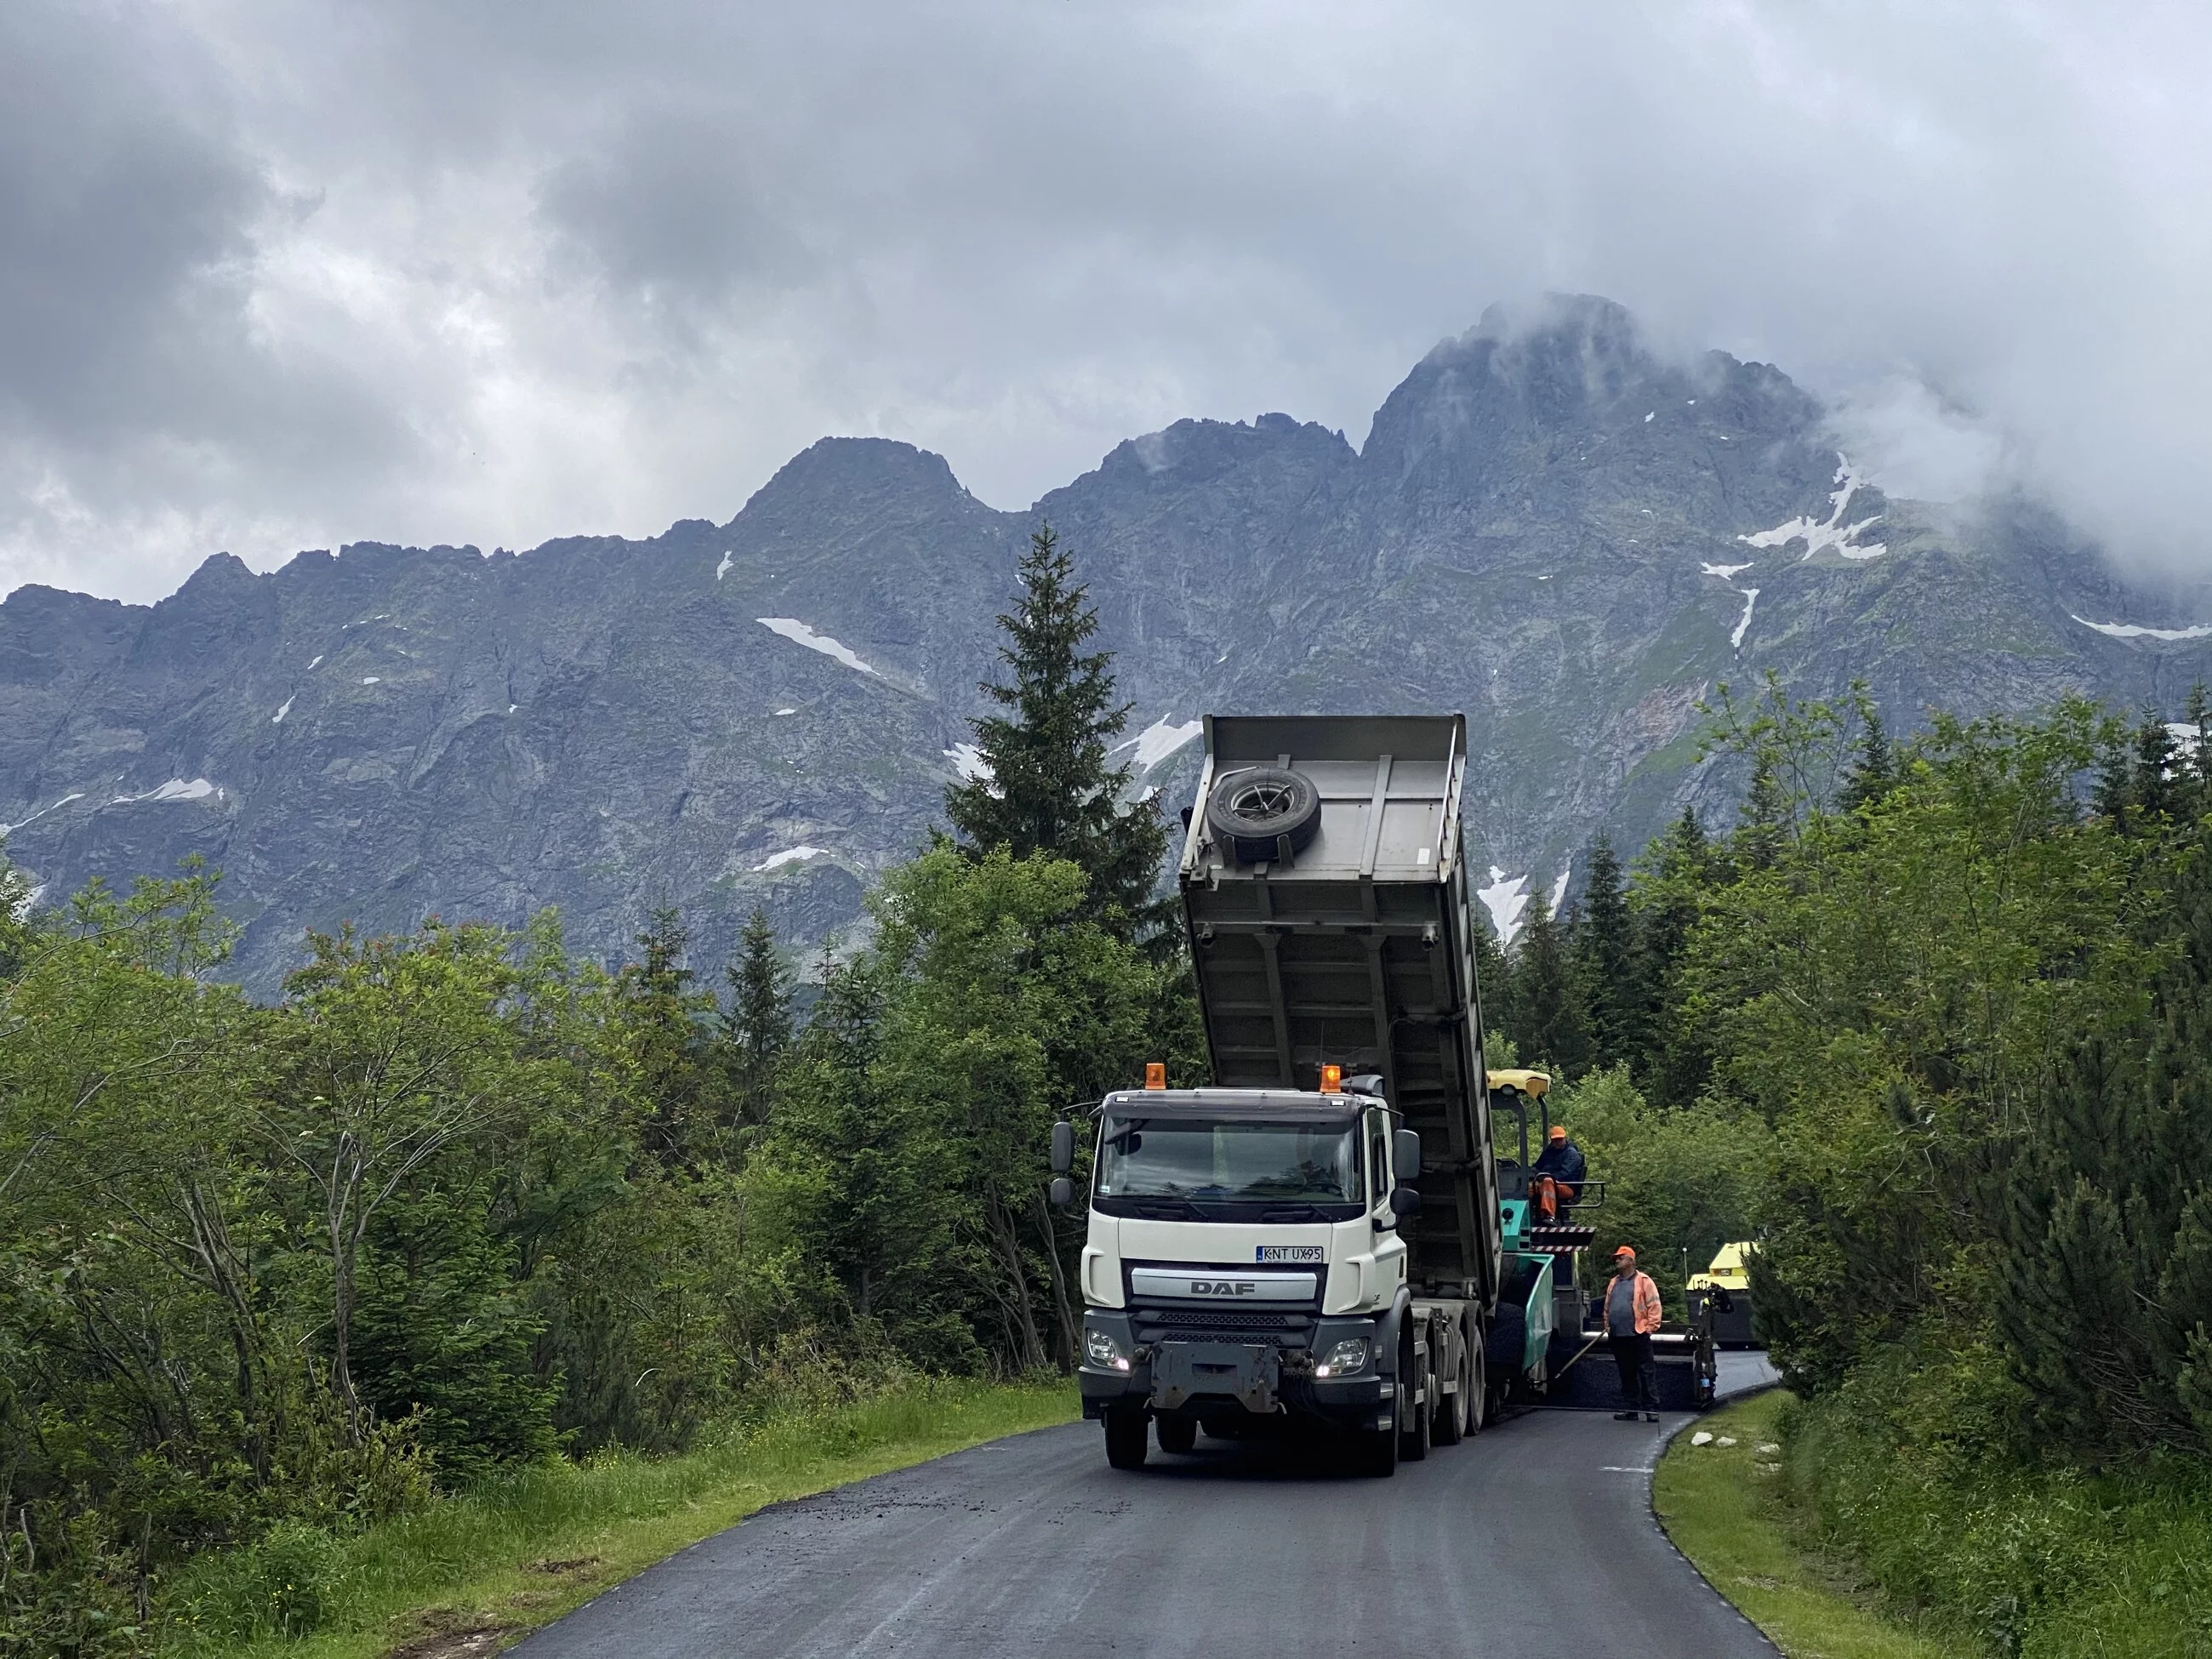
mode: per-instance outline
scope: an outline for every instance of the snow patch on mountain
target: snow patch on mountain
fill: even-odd
[[[49,805],[35,811],[24,819],[14,823],[0,824],[0,836],[3,836],[24,827],[51,812],[73,801],[82,798],[82,792],[73,792],[65,794]]]
[[[155,803],[204,799],[221,793],[217,787],[203,776],[189,780],[172,779],[153,790],[137,795],[118,795],[110,804]]]
[[[803,844],[773,854],[762,863],[752,867],[755,873],[772,871],[789,863],[804,861],[829,855],[829,849]]]
[[[2174,629],[2131,624],[2094,622],[2069,612],[2073,620],[2094,630],[2116,639],[2148,638],[2168,641],[2176,641],[2212,637],[2212,624],[2201,624]]]
[[[284,720],[294,702],[295,697],[289,696],[271,716],[271,724],[281,724]]]
[[[1529,902],[1527,874],[1509,878],[1500,867],[1493,866],[1489,868],[1490,884],[1477,889],[1477,896],[1487,911],[1502,946],[1510,945],[1521,929],[1521,919]]]
[[[799,619],[786,617],[757,617],[756,621],[773,632],[801,646],[831,658],[843,665],[880,678],[878,671],[863,660],[849,648],[829,635],[818,633]]]
[[[1180,724],[1174,723],[1171,714],[1164,715],[1136,737],[1116,745],[1110,754],[1134,746],[1134,761],[1139,770],[1149,770],[1200,736],[1203,729],[1202,721],[1194,720]]]
[[[1888,550],[1884,544],[1858,544],[1856,538],[1886,516],[1877,514],[1846,525],[1844,517],[1855,494],[1869,483],[1864,472],[1838,451],[1838,468],[1832,481],[1839,487],[1830,495],[1831,512],[1826,520],[1816,522],[1808,515],[1796,518],[1765,532],[1738,536],[1738,540],[1758,549],[1780,549],[1800,538],[1807,542],[1806,560],[1822,551],[1832,551],[1846,559],[1865,561],[1881,556]]]
[[[1751,622],[1756,601],[1761,590],[1754,588],[1732,590],[1741,594],[1746,601],[1744,611],[1730,637],[1731,648],[1740,649]]]
[[[961,778],[966,781],[988,780],[993,776],[992,769],[976,746],[967,743],[958,743],[942,752]]]

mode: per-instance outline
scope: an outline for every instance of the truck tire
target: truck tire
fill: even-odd
[[[1109,1407],[1103,1416],[1108,1461],[1113,1468],[1132,1470],[1142,1468],[1146,1459],[1149,1438],[1146,1413],[1122,1407]]]
[[[1418,1349],[1414,1341],[1411,1318],[1403,1325],[1399,1372],[1398,1417],[1401,1426],[1399,1455],[1402,1462],[1419,1462],[1427,1458],[1431,1443],[1431,1420],[1437,1394],[1428,1365],[1432,1355]]]
[[[1231,771],[1218,781],[1208,798],[1206,817],[1208,830],[1216,840],[1229,848],[1237,863],[1250,864],[1281,859],[1285,842],[1291,854],[1302,851],[1313,842],[1321,824],[1321,803],[1316,787],[1303,774],[1285,768],[1255,767]]]
[[[1480,1342],[1470,1343],[1471,1376],[1468,1396],[1468,1419],[1465,1431],[1468,1436],[1479,1435],[1492,1419],[1486,1346]]]
[[[1160,1416],[1154,1419],[1154,1427],[1160,1448],[1164,1452],[1179,1455],[1192,1453],[1194,1449],[1199,1424],[1195,1419],[1176,1416]]]
[[[1437,1445],[1457,1445],[1469,1431],[1470,1390],[1473,1380],[1473,1352],[1469,1345],[1462,1339],[1455,1366],[1455,1390],[1440,1402],[1436,1419],[1434,1437]]]

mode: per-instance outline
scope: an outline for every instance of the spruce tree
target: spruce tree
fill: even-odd
[[[1601,832],[1590,848],[1585,892],[1573,932],[1574,968],[1595,1064],[1607,1066],[1629,1062],[1638,1048],[1634,926],[1623,884],[1621,868],[1608,836]]]
[[[1795,828],[1795,812],[1781,780],[1778,759],[1771,750],[1762,749],[1755,754],[1734,839],[1734,850],[1739,863],[1753,869],[1771,868],[1780,858]]]
[[[2176,816],[2183,795],[2174,779],[2179,748],[2162,720],[2154,713],[2147,714],[2136,732],[2134,748],[2136,801],[2155,831],[2161,821]]]
[[[732,998],[720,1024],[720,1036],[730,1075],[735,1115],[740,1122],[755,1125],[767,1122],[772,1108],[775,1073],[791,1045],[793,1032],[793,976],[765,912],[757,906],[750,915],[741,936],[739,955],[725,970]]]
[[[1886,795],[1897,785],[1898,771],[1895,757],[1877,708],[1863,698],[1858,707],[1862,729],[1857,752],[1846,775],[1839,796],[1839,805],[1847,811],[1869,804]]]
[[[2181,745],[2186,751],[2187,802],[2182,814],[2192,822],[2212,811],[2212,701],[2203,681],[2193,684],[2185,709],[2185,721],[2194,732]]]
[[[619,977],[623,1020],[651,1110],[643,1132],[647,1146],[665,1164],[681,1163],[690,1156],[693,1138],[708,1110],[708,1079],[703,1020],[714,1007],[714,998],[693,988],[694,974],[683,963],[689,933],[677,908],[665,904],[652,909],[646,929],[635,937],[644,960],[625,966]]]
[[[1589,1057],[1588,1029],[1565,929],[1554,921],[1546,894],[1532,894],[1511,962],[1504,1028],[1528,1065],[1548,1066],[1571,1077],[1586,1068]]]
[[[1651,842],[1639,859],[1638,877],[1630,899],[1637,919],[1634,963],[1634,1024],[1639,1048],[1628,1060],[1638,1085],[1659,1104],[1687,1105],[1702,1087],[1708,1066],[1705,1033],[1681,1018],[1681,965],[1708,891],[1719,884],[1712,848],[1693,808],[1686,808],[1680,818]]]
[[[960,848],[971,858],[1003,846],[1018,859],[1042,851],[1076,863],[1089,878],[1088,912],[1121,938],[1164,935],[1168,908],[1156,895],[1168,836],[1154,802],[1124,803],[1130,773],[1109,763],[1109,744],[1124,730],[1132,704],[1117,703],[1109,653],[1081,650],[1097,629],[1097,614],[1050,526],[1040,526],[1020,568],[1024,592],[1013,611],[996,618],[1006,637],[997,653],[1008,672],[1006,682],[985,681],[980,689],[1006,712],[975,721],[976,745],[988,773],[948,787],[945,804]]]

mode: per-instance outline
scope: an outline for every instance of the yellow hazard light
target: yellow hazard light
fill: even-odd
[[[1320,1092],[1333,1094],[1340,1091],[1342,1068],[1339,1064],[1325,1064],[1320,1069]]]
[[[1164,1091],[1167,1087],[1165,1066],[1164,1062],[1146,1062],[1145,1075],[1145,1089],[1153,1091]]]

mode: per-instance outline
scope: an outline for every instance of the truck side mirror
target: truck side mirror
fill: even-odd
[[[1055,1177],[1050,1184],[1049,1197],[1052,1206],[1066,1210],[1073,1204],[1074,1190],[1071,1178],[1063,1175]]]
[[[1065,1121],[1054,1123],[1051,1133],[1050,1152],[1050,1168],[1055,1175],[1064,1175],[1072,1169],[1074,1147],[1074,1134],[1073,1124]]]
[[[1400,1182],[1408,1182],[1418,1177],[1421,1170],[1420,1144],[1419,1133],[1413,1130],[1401,1128],[1395,1133],[1393,1154],[1395,1173]]]
[[[1401,1219],[1419,1214],[1423,1205],[1422,1195],[1416,1188],[1401,1186],[1390,1194],[1389,1206],[1395,1216]]]

